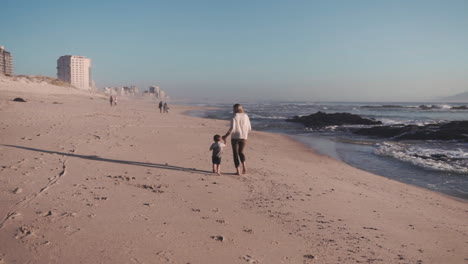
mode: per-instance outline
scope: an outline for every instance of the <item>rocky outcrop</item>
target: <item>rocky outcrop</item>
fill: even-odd
[[[381,137],[384,138],[392,138],[398,140],[455,140],[468,141],[468,121],[452,121],[452,122],[441,124],[433,124],[421,126],[414,125],[398,126],[377,126],[369,128],[364,128],[353,131],[353,133],[360,135]]]
[[[306,127],[315,128],[338,125],[338,126],[343,125],[375,125],[382,124],[382,122],[371,119],[362,118],[361,116],[348,113],[328,113],[319,112],[306,116],[295,116],[291,119],[287,119],[286,121],[300,123],[306,126]]]
[[[459,110],[468,110],[468,106],[467,105],[464,105],[460,106],[455,106],[450,109]]]

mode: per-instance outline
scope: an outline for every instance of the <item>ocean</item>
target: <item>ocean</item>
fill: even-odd
[[[347,163],[352,166],[385,177],[463,199],[468,199],[468,143],[453,141],[400,141],[355,135],[346,128],[353,127],[366,127],[364,126],[332,126],[317,130],[309,129],[300,124],[284,121],[296,115],[308,115],[319,111],[327,113],[337,113],[346,112],[381,121],[384,125],[405,124],[424,125],[459,120],[468,120],[468,109],[452,109],[467,104],[413,103],[368,103],[324,103],[302,102],[264,102],[243,104],[245,111],[249,115],[254,130],[286,134],[312,148],[317,152]],[[192,111],[191,115],[199,117],[228,120],[232,114],[232,104],[216,104],[194,103],[193,105],[214,108],[209,110]]]

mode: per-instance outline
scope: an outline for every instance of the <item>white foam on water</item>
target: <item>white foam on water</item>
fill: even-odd
[[[384,142],[376,145],[377,147],[374,152],[378,155],[389,156],[427,169],[468,174],[468,152],[463,151],[462,149],[450,150],[417,146],[402,143]]]
[[[250,118],[266,119],[281,120],[287,119],[287,117],[281,116],[264,116],[256,114],[250,114]]]
[[[387,118],[383,117],[385,118],[377,118],[377,120],[382,122],[384,126],[385,125],[401,125],[399,124],[406,125],[415,125],[422,126],[432,124],[436,124],[445,122],[447,121],[441,120],[419,120],[415,119],[413,120],[395,119],[391,118]]]

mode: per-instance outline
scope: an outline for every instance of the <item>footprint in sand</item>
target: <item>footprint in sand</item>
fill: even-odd
[[[23,227],[18,228],[17,232],[15,236],[16,239],[18,239],[22,240],[29,236],[33,235],[33,231],[30,227],[26,226],[21,226]]]
[[[217,236],[211,236],[211,238],[215,240],[220,242],[224,242],[226,238],[220,235],[215,235]]]
[[[249,255],[245,255],[240,259],[242,259],[249,263],[253,264],[257,264],[259,262],[253,258],[253,257]]]
[[[15,188],[13,191],[14,194],[19,194],[23,192],[23,189],[19,188]]]

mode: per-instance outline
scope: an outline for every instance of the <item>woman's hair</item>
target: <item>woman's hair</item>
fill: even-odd
[[[242,105],[238,104],[234,104],[236,105],[233,105],[234,113],[244,113],[244,111]]]

